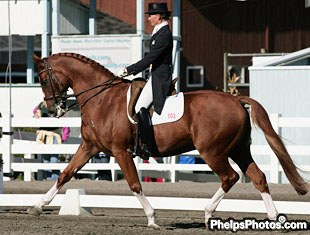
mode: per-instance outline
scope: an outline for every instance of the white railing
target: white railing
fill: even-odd
[[[67,211],[68,215],[77,215],[76,212],[80,212],[80,208],[117,208],[126,209],[130,208],[135,209],[142,209],[141,204],[135,196],[107,195],[86,195],[78,193],[79,189],[67,189],[66,194],[57,194],[53,200],[48,206],[61,208],[60,211],[70,205],[70,212]],[[204,211],[206,205],[210,202],[210,198],[193,198],[171,197],[160,197],[148,196],[147,198],[154,209],[196,211]],[[215,211],[234,212],[261,213],[266,213],[266,209],[263,200],[231,199],[223,199]],[[0,207],[29,207],[35,205],[45,194],[0,194]],[[309,215],[310,206],[308,201],[273,201],[279,213],[302,215]],[[70,203],[73,199],[77,203]],[[76,192],[73,197],[71,192]]]
[[[32,178],[32,173],[47,169],[57,169],[62,170],[66,167],[67,163],[16,163],[10,161],[13,154],[23,154],[26,158],[30,158],[34,154],[74,154],[79,145],[73,144],[51,145],[44,145],[34,142],[16,141],[12,142],[10,135],[4,135],[0,141],[0,154],[2,154],[4,163],[4,172],[19,171],[24,172],[24,180],[29,182]],[[206,164],[177,164],[177,155],[166,159],[164,163],[158,164],[153,160],[150,164],[143,163],[139,158],[135,158],[135,163],[141,178],[143,172],[154,172],[164,178],[168,178],[173,182],[177,182],[180,171],[212,171]],[[81,122],[81,118],[68,118],[57,119],[53,118],[31,119],[27,119],[11,118],[11,127],[60,127],[64,126],[75,127],[80,127]],[[251,145],[251,151],[252,155],[270,155],[270,164],[259,164],[260,169],[265,172],[270,172],[270,183],[280,183],[280,179],[279,175],[283,170],[274,154],[268,145]],[[277,114],[271,114],[270,118],[275,130],[279,133],[281,128],[286,127],[310,127],[310,118],[284,118]],[[83,171],[112,170],[112,179],[115,180],[115,173],[121,169],[112,157],[110,163],[87,163],[82,169]],[[301,156],[310,155],[310,145],[304,146],[291,145],[286,147],[290,154],[296,156]],[[4,131],[8,131],[8,120],[4,118],[0,118],[0,126]],[[310,165],[301,165],[300,168],[310,173]],[[198,151],[191,151],[183,155],[199,155]],[[237,165],[232,162],[233,168],[239,172],[241,172]]]

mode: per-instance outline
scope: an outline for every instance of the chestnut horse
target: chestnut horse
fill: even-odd
[[[214,195],[205,209],[205,222],[206,224],[223,197],[239,179],[239,175],[231,166],[228,160],[229,156],[250,179],[254,185],[259,191],[266,206],[267,214],[270,219],[276,219],[277,211],[272,200],[264,173],[257,166],[250,153],[250,138],[251,128],[249,115],[244,106],[246,104],[251,105],[251,116],[254,123],[262,129],[270,146],[278,158],[290,182],[299,194],[307,194],[309,186],[299,174],[284,145],[272,127],[267,113],[259,103],[249,97],[236,97],[222,92],[210,91],[199,91],[184,93],[184,116],[176,122],[154,126],[155,141],[160,155],[164,157],[183,153],[197,148],[201,157],[220,178],[222,183],[220,188]],[[62,173],[55,184],[34,207],[28,210],[33,214],[40,214],[43,206],[49,204],[60,189],[67,182],[88,162],[91,157],[101,151],[115,157],[122,170],[130,188],[141,204],[148,219],[148,226],[154,228],[160,228],[155,222],[155,215],[154,210],[143,193],[141,185],[133,159],[127,149],[134,144],[134,125],[129,122],[126,110],[126,93],[131,83],[116,76],[96,62],[81,55],[72,53],[61,53],[42,59],[34,55],[34,60],[39,72],[40,81],[50,115],[58,117],[64,114],[66,110],[67,88],[72,88],[80,108],[82,121],[81,128],[82,142],[74,156]]]

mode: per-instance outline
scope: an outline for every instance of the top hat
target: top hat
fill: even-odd
[[[144,13],[147,14],[158,14],[162,13],[169,14],[170,16],[171,11],[168,11],[167,3],[149,3],[148,10],[148,11]]]

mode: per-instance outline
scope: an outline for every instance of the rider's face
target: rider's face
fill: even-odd
[[[148,20],[152,26],[155,26],[159,24],[160,22],[161,24],[161,19],[160,14],[152,14],[148,16]]]

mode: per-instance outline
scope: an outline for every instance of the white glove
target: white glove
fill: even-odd
[[[118,73],[118,77],[124,78],[124,77],[128,76],[128,73],[126,67],[122,68],[121,68]]]

